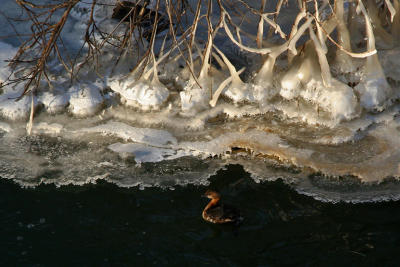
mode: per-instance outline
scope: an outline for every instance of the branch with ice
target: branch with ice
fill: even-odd
[[[252,102],[254,101],[254,97],[252,93],[252,89],[250,84],[247,84],[243,82],[239,75],[244,69],[238,72],[237,73],[236,69],[225,55],[215,45],[214,48],[222,58],[229,71],[230,75],[224,82],[222,82],[217,90],[214,94],[212,100],[209,102],[211,106],[215,106],[215,104],[218,98],[220,93],[224,88],[226,84],[230,82],[229,87],[224,91],[224,95],[225,95],[234,101],[235,103],[244,101],[248,101]]]
[[[120,80],[112,81],[110,84],[111,89],[119,93],[124,99],[126,105],[140,108],[144,110],[153,109],[159,109],[162,104],[166,101],[169,95],[169,90],[159,81],[157,67],[158,63],[155,58],[153,51],[152,53],[153,63],[151,67],[148,67],[148,69],[138,80],[133,73],[127,78]],[[159,61],[165,58],[166,56],[165,54]]]
[[[207,40],[203,55],[201,68],[197,80],[193,75],[188,82],[183,91],[180,92],[181,108],[184,115],[192,115],[202,110],[209,108],[209,101],[211,100],[214,93],[214,84],[219,84],[219,75],[212,76],[210,73],[211,72],[216,74],[220,72],[214,69],[211,65],[212,50],[215,36],[222,25],[222,16],[214,29],[210,17],[212,13],[212,1],[210,0],[208,2],[207,14],[206,12],[205,17],[207,21]],[[199,23],[198,19],[195,23]],[[192,53],[190,49],[188,53]]]

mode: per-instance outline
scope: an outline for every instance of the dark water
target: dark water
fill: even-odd
[[[280,181],[256,184],[240,166],[230,166],[210,179],[212,184],[208,187],[196,186],[177,187],[174,191],[152,188],[143,190],[120,188],[102,181],[96,185],[56,187],[46,184],[35,189],[24,189],[7,180],[0,179],[0,266],[145,266],[150,265],[163,266],[167,265],[176,266],[280,266],[284,265],[307,266],[400,266],[400,202],[357,204],[336,204],[322,203],[296,193]],[[238,229],[228,225],[214,225],[204,222],[201,217],[201,211],[208,201],[200,196],[208,188],[218,189],[226,201],[240,208],[246,219]]]

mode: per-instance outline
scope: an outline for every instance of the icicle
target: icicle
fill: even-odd
[[[286,72],[281,81],[281,87],[280,95],[286,99],[290,100],[297,97],[299,94],[301,89],[301,85],[305,85],[308,84],[312,77],[317,77],[318,80],[321,80],[321,72],[320,67],[316,61],[317,54],[315,46],[312,41],[307,41],[302,54],[294,58],[291,66],[287,72]]]
[[[361,18],[358,11],[356,11],[357,7],[356,1],[350,1],[352,2],[348,2],[349,6],[348,13],[347,21],[350,37],[351,35],[351,42],[354,46],[355,47],[359,45],[363,40],[362,31],[362,27],[364,27],[360,22]]]
[[[365,19],[367,36],[368,37],[367,48],[369,50],[376,50],[375,43],[375,38],[372,25],[369,17],[361,0],[359,0],[359,4],[357,8],[363,13]],[[367,58],[367,65],[371,65],[372,64],[368,64],[368,62],[377,61],[379,62],[377,55],[378,54],[374,54],[374,55]],[[381,69],[381,67],[379,63],[376,67]],[[371,58],[376,58],[376,60],[371,60]],[[370,66],[369,68],[374,68],[374,66]]]
[[[321,75],[325,86],[329,87],[331,84],[331,75],[329,65],[325,54],[326,52],[325,50],[317,38],[317,37],[311,27],[309,27],[310,37],[311,39],[314,43],[318,57],[321,69]]]
[[[257,46],[258,48],[262,48],[262,43],[264,32],[263,33],[264,27],[264,23],[263,25],[264,20],[262,16],[263,15],[261,15],[259,20],[257,34],[256,43],[257,41]],[[264,12],[265,4],[266,4],[266,0],[262,0],[261,2],[261,6],[260,11],[262,13]]]
[[[343,4],[344,6],[344,1],[342,0],[336,0],[335,3],[335,13],[337,20],[337,24],[338,36],[339,44],[345,49],[349,51],[352,51],[351,47],[350,36],[349,31],[346,25],[344,17],[344,9]]]
[[[208,40],[205,53],[204,56],[202,68],[201,68],[199,76],[199,81],[202,81],[208,78],[208,72],[210,68],[210,63],[211,50],[213,43],[211,33],[209,33]]]
[[[359,92],[361,105],[368,110],[383,110],[387,104],[387,100],[391,97],[392,91],[391,87],[386,80],[383,70],[378,58],[378,54],[374,54],[366,59],[363,75],[361,82],[354,88]],[[363,13],[365,20],[367,36],[368,41],[367,44],[367,50],[375,50],[375,39],[372,25],[369,17],[363,4],[361,0],[359,0],[358,3],[357,10]]]
[[[344,49],[351,52],[352,50],[349,31],[345,23],[344,16],[343,0],[335,0],[335,13],[337,20],[337,26],[338,44]],[[351,57],[339,48],[337,48],[336,53],[335,64],[336,68],[340,70],[340,72],[345,73],[352,73],[356,70],[356,66],[355,66]]]
[[[34,98],[33,91],[31,91],[31,109],[30,114],[29,121],[26,128],[27,130],[27,134],[30,136],[32,132],[33,125],[34,109]]]
[[[157,64],[153,50],[151,52],[153,60],[154,67],[153,70],[153,77],[151,83],[154,86],[161,87],[159,86],[164,87],[165,87],[159,80],[158,76],[157,65]]]
[[[263,65],[255,77],[254,82],[258,85],[262,86],[266,88],[270,87],[272,85],[273,77],[272,79],[274,66],[276,61],[276,57],[275,56],[267,55],[267,59],[265,61]]]

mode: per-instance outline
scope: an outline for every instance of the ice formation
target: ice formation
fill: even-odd
[[[130,8],[122,21],[113,20],[114,0],[67,2],[53,11],[53,6],[41,6],[49,13],[39,18],[45,22],[48,14],[55,25],[42,24],[45,38],[32,31],[32,38],[17,35],[0,42],[0,117],[8,122],[30,121],[29,132],[37,135],[76,136],[81,138],[98,134],[111,136],[112,144],[106,143],[107,151],[133,157],[137,163],[166,161],[189,155],[207,158],[217,156],[234,159],[234,151],[239,150],[254,160],[261,158],[276,159],[281,163],[334,176],[354,175],[365,181],[378,181],[387,177],[399,177],[398,126],[400,87],[400,0],[336,0],[332,3],[325,1],[296,1],[282,5],[285,1],[260,6],[250,1],[236,1],[231,5],[218,1],[177,1],[171,6],[171,1],[153,1],[148,5],[140,3],[135,18],[130,17]],[[81,123],[63,123],[56,121],[66,113],[78,118]],[[26,31],[28,22],[15,21],[16,31]],[[0,130],[9,134],[14,127],[0,121]],[[10,29],[3,29],[1,36],[10,35]],[[372,170],[372,166],[378,168],[380,163],[386,170]],[[182,8],[186,12],[171,12],[176,7]],[[348,151],[355,148],[357,156]],[[12,6],[13,0],[8,0],[7,5]],[[8,20],[2,16],[0,24]]]

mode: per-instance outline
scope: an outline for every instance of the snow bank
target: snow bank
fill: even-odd
[[[127,78],[121,78],[110,81],[109,85],[113,91],[118,92],[122,96],[122,100],[125,105],[128,106],[139,108],[143,110],[155,109],[159,109],[162,104],[166,101],[169,95],[169,91],[164,85],[160,83],[156,83],[141,79],[142,80],[137,81],[132,76]]]

